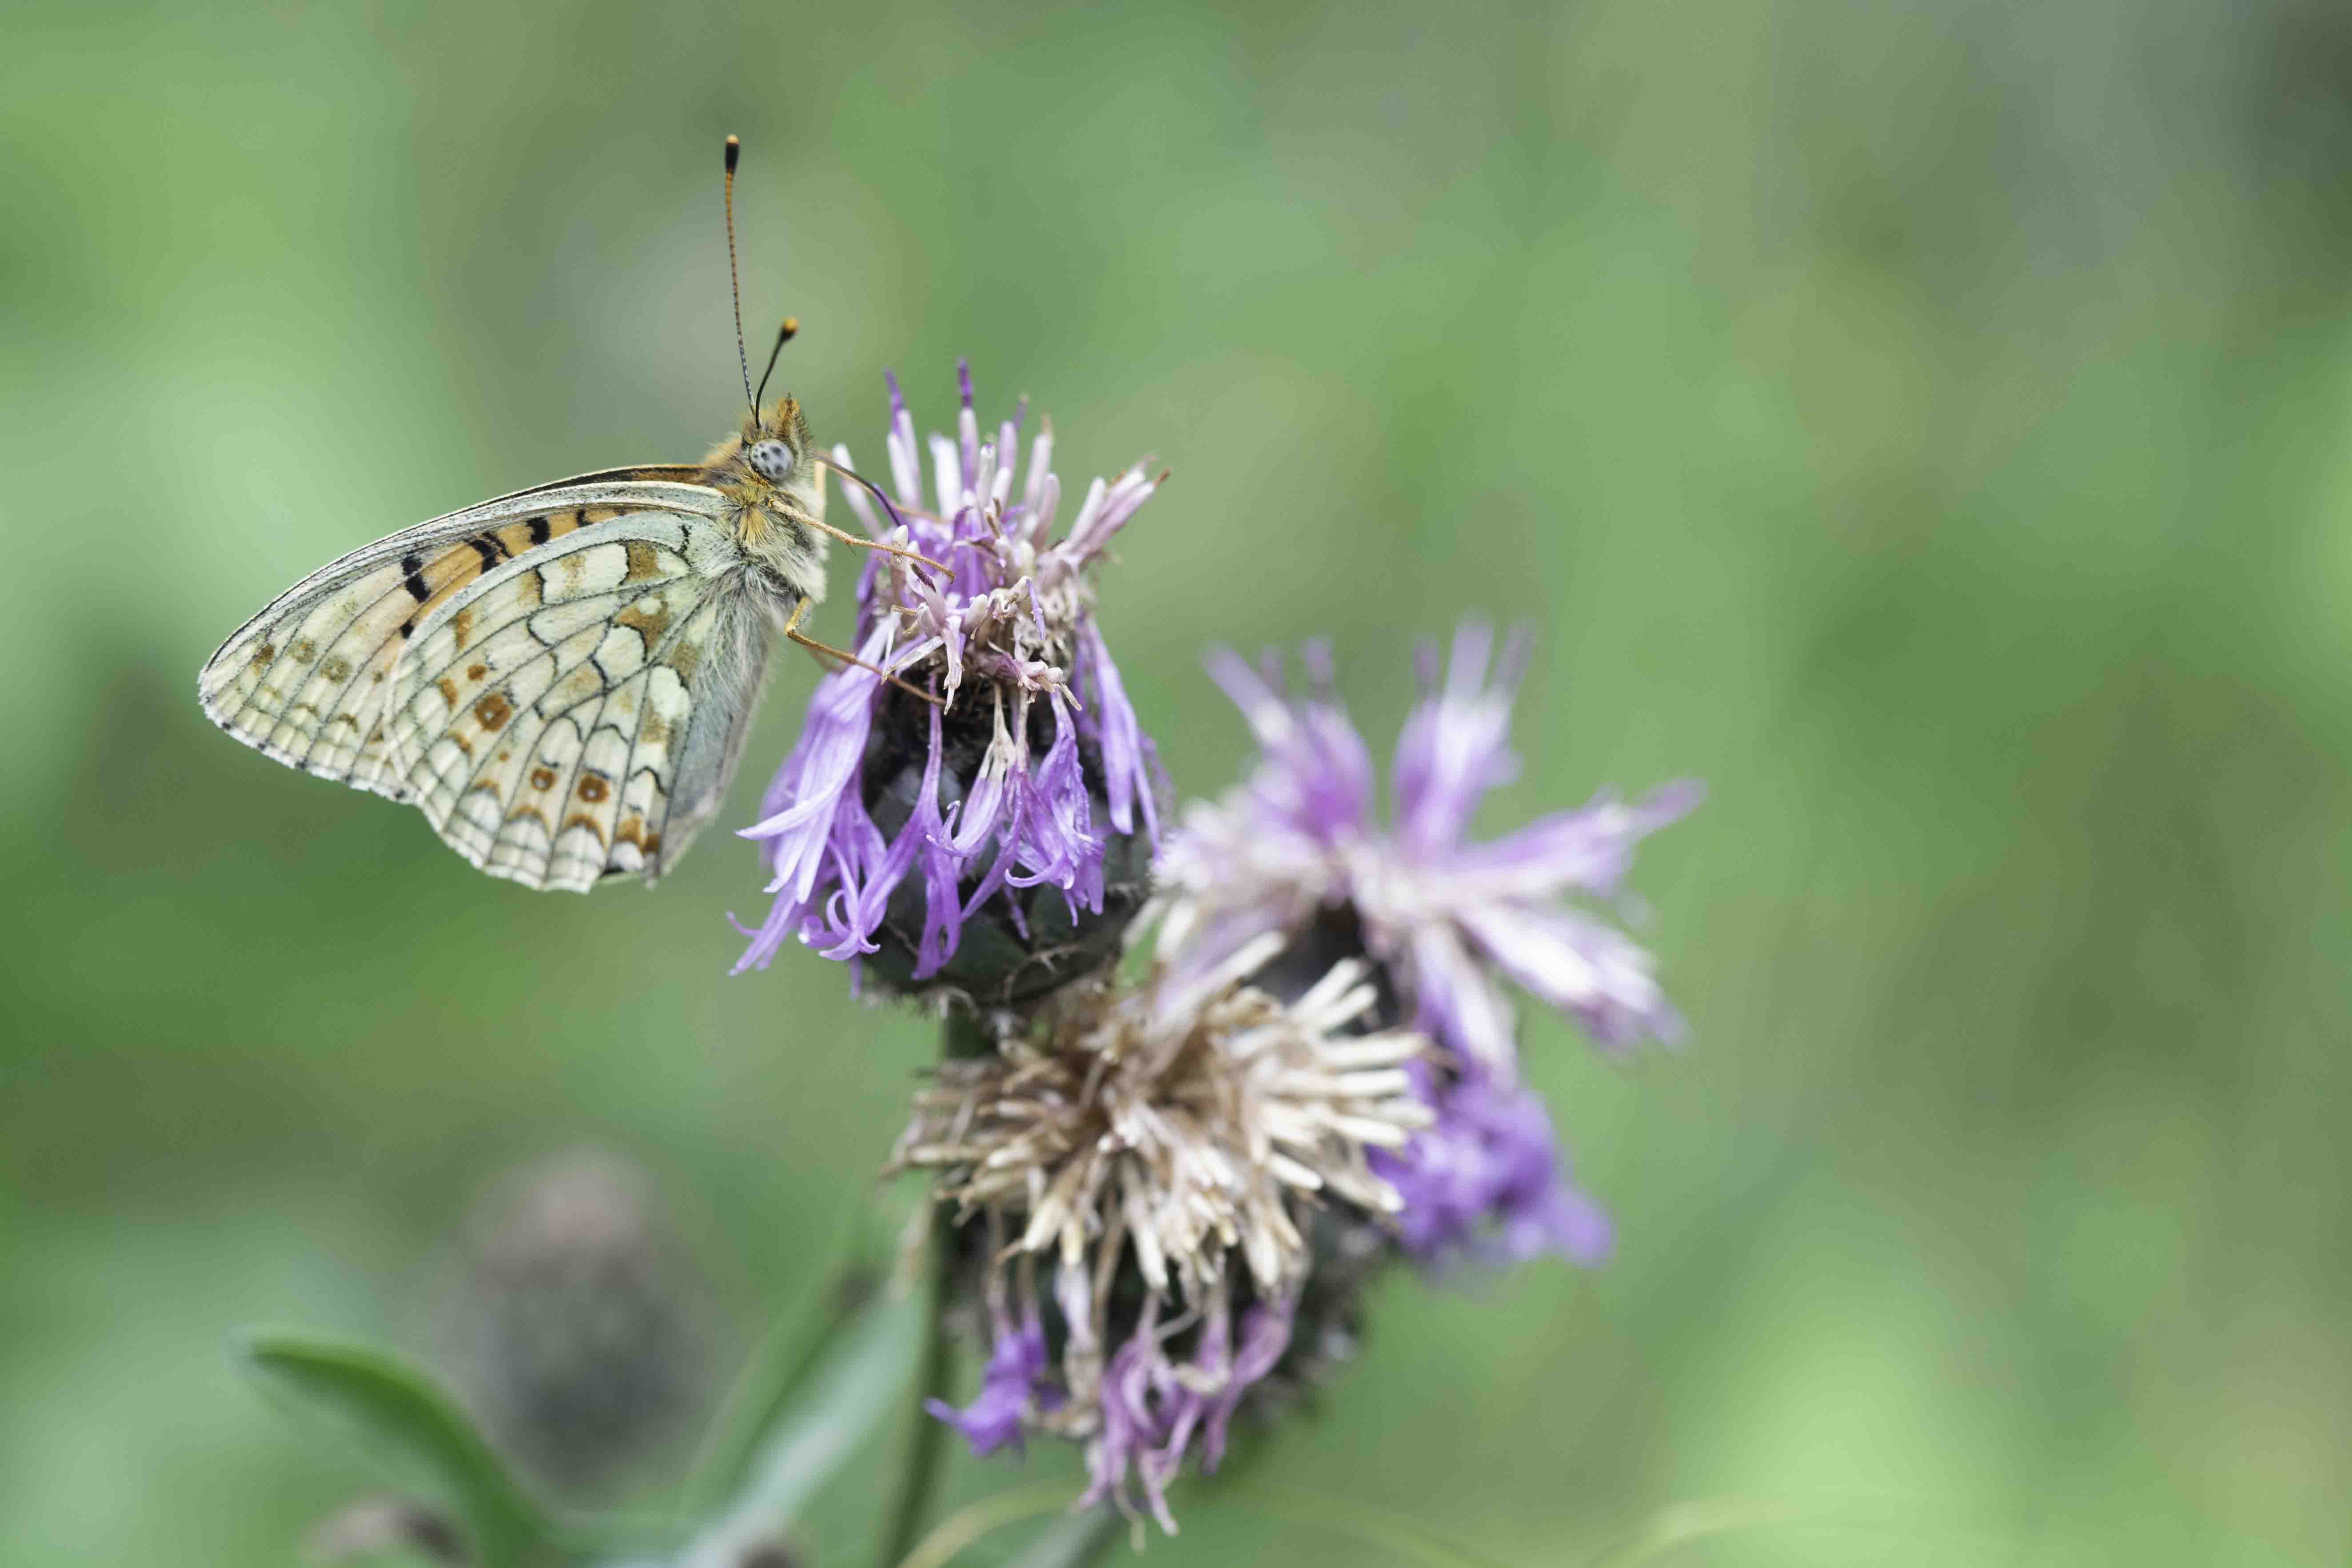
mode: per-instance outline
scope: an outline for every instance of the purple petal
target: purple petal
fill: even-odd
[[[1393,765],[1400,837],[1411,851],[1423,857],[1439,856],[1457,845],[1485,793],[1516,775],[1517,763],[1507,745],[1511,697],[1509,690],[1486,687],[1486,671],[1493,642],[1491,627],[1471,621],[1459,628],[1443,689],[1426,695],[1409,718],[1399,737]]]
[[[1211,1403],[1203,1430],[1201,1466],[1203,1472],[1212,1471],[1221,1463],[1226,1447],[1228,1423],[1246,1390],[1271,1372],[1289,1344],[1296,1301],[1254,1305],[1244,1316],[1241,1346],[1226,1387]]]
[[[1528,1091],[1498,1086],[1474,1067],[1450,1085],[1438,1086],[1425,1068],[1417,1071],[1418,1092],[1436,1113],[1435,1122],[1397,1152],[1372,1152],[1373,1167],[1404,1200],[1397,1219],[1405,1249],[1426,1262],[1487,1251],[1515,1262],[1550,1253],[1588,1267],[1605,1260],[1613,1244],[1610,1222],[1595,1203],[1570,1185],[1548,1110],[1540,1098]]]
[[[901,841],[911,846],[913,856],[920,861],[925,887],[925,923],[913,979],[925,980],[943,967],[955,950],[961,926],[958,882],[962,868],[945,826],[938,803],[942,742],[940,710],[935,706],[929,710],[929,752],[916,807],[901,834]]]
[[[1646,950],[1616,930],[1577,910],[1530,904],[1467,905],[1455,916],[1475,942],[1514,981],[1555,1008],[1575,1013],[1603,1046],[1629,1047],[1645,1035],[1669,1043],[1679,1035],[1679,1019],[1665,1001],[1653,973],[1653,959]]]
[[[1080,1500],[1080,1507],[1091,1507],[1108,1500],[1129,1508],[1126,1479],[1131,1468],[1142,1481],[1150,1510],[1164,1531],[1173,1533],[1176,1526],[1165,1500],[1162,1479],[1143,1461],[1153,1447],[1164,1440],[1165,1422],[1152,1407],[1160,1352],[1156,1336],[1156,1314],[1148,1308],[1143,1319],[1127,1342],[1112,1354],[1103,1375],[1100,1393],[1101,1428],[1089,1447],[1090,1487]]]
[[[1424,923],[1412,931],[1406,956],[1416,1010],[1414,1028],[1457,1053],[1461,1059],[1479,1063],[1505,1082],[1515,1077],[1516,1054],[1513,1013],[1508,1002],[1474,958],[1449,922]]]
[[[921,478],[915,431],[895,374],[885,372],[892,414],[886,440],[895,498],[902,508],[918,508],[921,503]]]
[[[968,360],[960,359],[958,363],[958,379],[961,405],[958,420],[959,446],[962,483],[979,498],[981,485],[977,416],[973,405],[973,395]]]
[[[1702,800],[1705,789],[1696,781],[1678,781],[1657,789],[1639,804],[1629,805],[1607,793],[1582,808],[1548,816],[1498,840],[1457,849],[1444,861],[1444,878],[1473,885],[1479,899],[1539,899],[1565,891],[1606,895],[1614,891],[1631,862],[1633,849],[1642,838],[1685,815]]]
[[[1070,894],[1082,889],[1089,867],[1099,872],[1104,842],[1091,832],[1091,808],[1076,743],[1076,726],[1061,694],[1054,696],[1055,736],[1044,759],[1021,780],[1028,797],[1021,819],[1024,826],[1015,873],[1006,879],[1012,885],[1024,887],[1048,883]],[[1099,880],[1096,878],[1096,899],[1090,907],[1099,909]]]
[[[1084,624],[1081,645],[1091,676],[1109,817],[1113,827],[1122,835],[1135,831],[1136,806],[1139,804],[1147,841],[1155,847],[1160,839],[1153,785],[1139,722],[1123,687],[1121,677],[1095,623],[1090,619]]]
[[[857,858],[855,821],[843,825],[846,844],[835,845],[836,820],[845,801],[863,817],[854,785],[871,721],[872,695],[880,679],[870,670],[854,665],[823,678],[812,696],[805,729],[763,798],[762,819],[740,836],[770,840],[763,854],[774,873],[767,889],[778,897],[734,972],[766,966],[808,913],[828,857]],[[882,626],[863,645],[860,657],[870,664],[887,653],[892,628]]]
[[[961,1410],[938,1398],[926,1401],[926,1411],[962,1434],[975,1457],[985,1457],[1008,1444],[1022,1452],[1022,1423],[1032,1407],[1044,1408],[1052,1395],[1046,1385],[1046,1348],[1042,1325],[1034,1311],[1019,1328],[1000,1321],[978,1396]]]
[[[1241,710],[1261,744],[1265,759],[1250,781],[1250,792],[1263,812],[1287,827],[1327,844],[1368,824],[1373,781],[1370,754],[1342,709],[1318,700],[1297,710],[1283,700],[1274,686],[1229,650],[1215,647],[1208,656],[1209,672]]]
[[[1061,550],[1074,565],[1097,555],[1157,489],[1157,483],[1137,468],[1122,474],[1117,481],[1108,486],[1098,478],[1091,486]]]
[[[1038,436],[1032,442],[1027,479],[1024,493],[1024,503],[1038,528],[1049,524],[1055,509],[1053,501],[1047,499],[1045,487],[1051,476],[1050,465],[1053,442],[1053,433],[1050,420],[1045,420]]]

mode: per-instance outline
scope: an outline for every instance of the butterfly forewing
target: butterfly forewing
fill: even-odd
[[[383,540],[305,579],[228,640],[204,670],[199,688],[207,712],[228,731],[283,763],[420,805],[446,842],[478,867],[530,886],[583,890],[604,876],[658,872],[719,802],[764,662],[769,627],[790,602],[763,593],[719,515],[719,496],[663,470],[624,470],[512,495]]]
[[[582,492],[604,501],[657,474],[664,493],[695,489],[674,482],[692,470],[619,470],[499,498],[377,541],[312,574],[246,624],[217,650],[200,675],[199,694],[206,713],[229,733],[287,764],[404,799],[378,746],[367,746],[383,710],[390,668],[428,608],[483,573],[499,554],[517,555],[530,549],[542,528],[549,536],[579,525],[578,507],[551,504]]]

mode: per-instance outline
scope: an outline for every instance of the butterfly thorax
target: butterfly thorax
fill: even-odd
[[[804,418],[796,400],[787,395],[761,414],[746,419],[741,430],[712,448],[704,458],[698,480],[726,497],[725,515],[745,553],[794,595],[815,603],[824,597],[825,534],[820,530],[824,506],[824,486]]]

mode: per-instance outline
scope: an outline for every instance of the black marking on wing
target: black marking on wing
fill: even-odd
[[[403,556],[401,564],[404,576],[404,586],[414,599],[421,604],[430,597],[431,591],[421,576],[425,562],[421,554],[412,552]]]

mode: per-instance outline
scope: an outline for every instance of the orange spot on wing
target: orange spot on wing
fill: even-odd
[[[648,653],[654,649],[671,621],[671,614],[666,606],[654,600],[648,607],[646,604],[633,605],[618,613],[614,618],[614,624],[630,628],[639,634]]]
[[[575,792],[579,799],[589,804],[598,804],[604,800],[609,793],[609,787],[605,780],[594,774],[585,774],[579,781]]]
[[[601,845],[606,841],[602,825],[593,818],[583,814],[575,814],[566,819],[563,825],[564,831],[576,827],[583,827],[591,831]]]
[[[487,731],[495,731],[502,728],[512,716],[512,705],[503,692],[493,691],[480,698],[474,706],[475,716]]]
[[[534,789],[543,791],[551,787],[556,776],[552,769],[542,766],[534,769],[530,776],[530,784]]]

